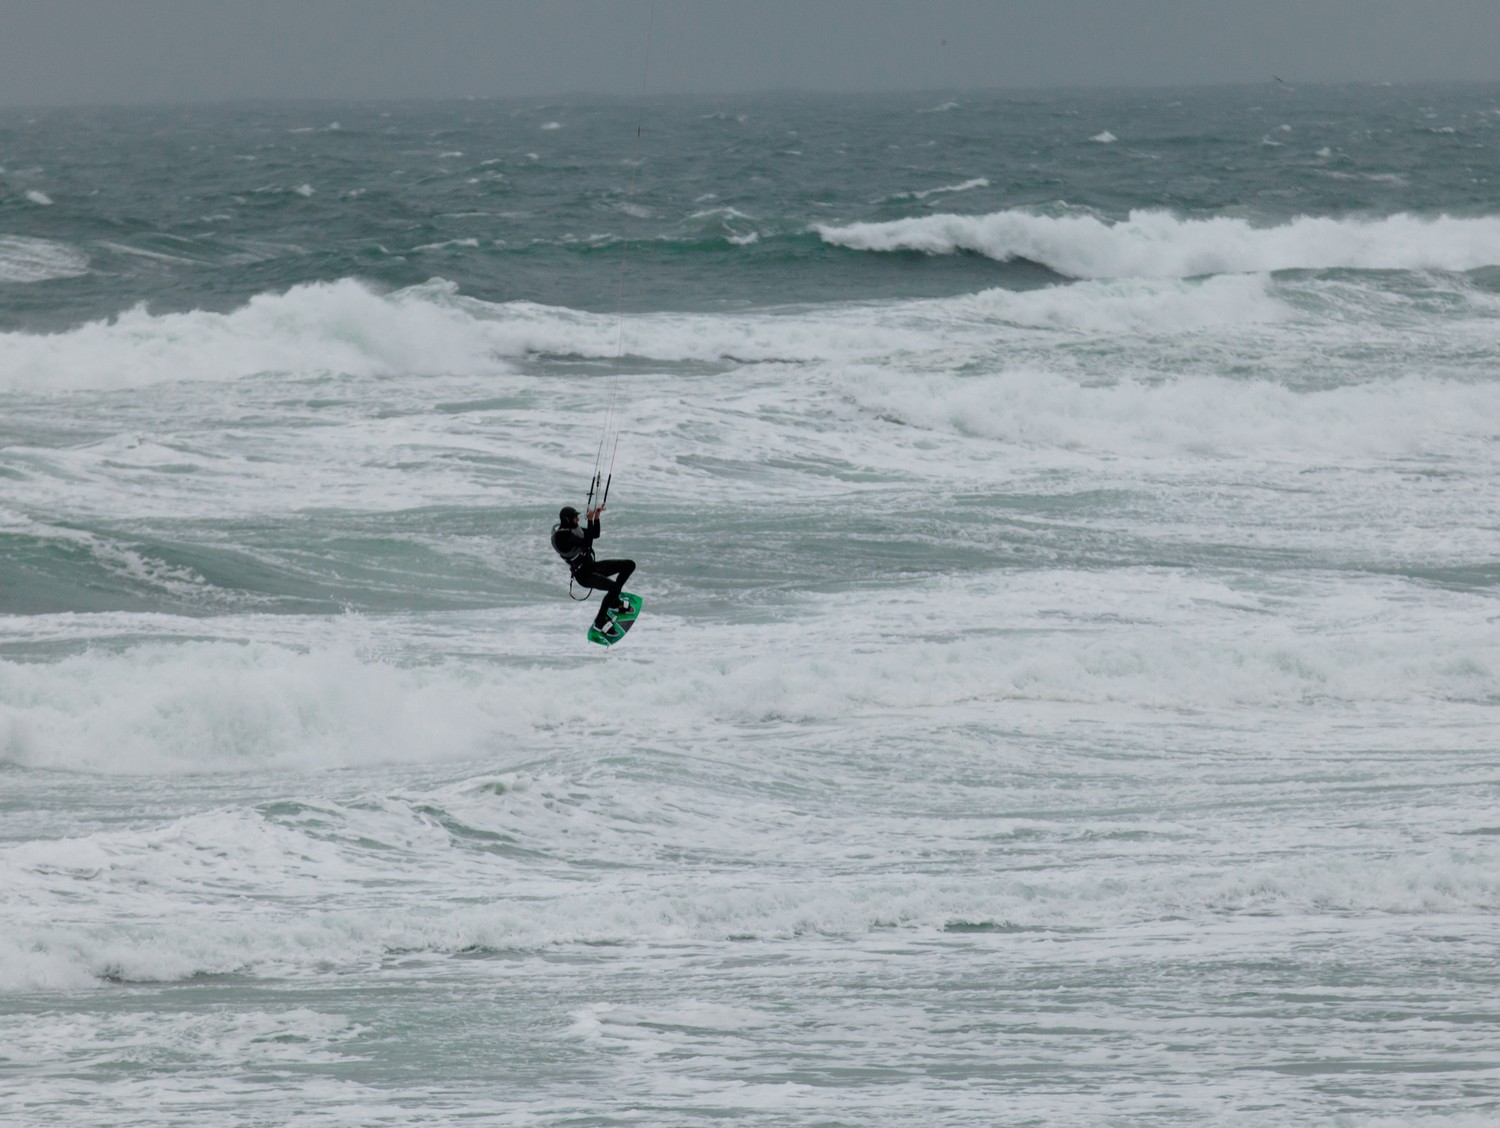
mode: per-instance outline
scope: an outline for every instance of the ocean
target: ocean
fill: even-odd
[[[0,1120],[12,1125],[1039,1126],[1491,1125],[1500,1120],[1500,86],[1297,86],[983,94],[804,95],[0,111]],[[645,610],[628,639],[598,648],[547,539],[561,505],[582,506],[599,462],[613,474],[599,554],[634,558]]]

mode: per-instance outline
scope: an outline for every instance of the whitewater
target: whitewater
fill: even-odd
[[[1499,621],[1500,88],[1475,86],[169,108],[0,114],[0,1121],[21,1125],[703,1125],[1481,1125],[1500,1116],[1500,822]],[[594,647],[547,538],[561,504],[581,506],[614,388],[621,439],[600,554],[635,558],[643,618],[616,648]]]

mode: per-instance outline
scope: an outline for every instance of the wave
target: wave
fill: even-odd
[[[493,371],[498,367],[488,340],[472,331],[473,317],[448,299],[457,289],[444,281],[383,294],[353,279],[296,286],[284,293],[258,295],[236,311],[152,314],[142,303],[116,317],[55,334],[0,333],[0,389],[72,390],[87,388],[132,388],[173,380],[225,380],[263,372],[336,373],[373,376],[416,371],[441,371],[469,374]]]
[[[86,253],[68,245],[38,238],[18,236],[0,236],[0,283],[31,283],[79,276],[88,273],[90,259]]]
[[[79,609],[105,606],[111,603],[167,600],[174,606],[195,610],[221,605],[227,597],[190,565],[169,560],[167,554],[139,540],[35,520],[0,508],[0,564],[10,580],[0,592],[0,613],[36,613],[56,607]]]
[[[815,227],[821,238],[830,244],[874,252],[919,252],[932,255],[976,253],[998,261],[1031,260],[1070,278],[1186,278],[1206,275],[1302,269],[1423,270],[1466,271],[1500,264],[1500,217],[1421,217],[1403,213],[1379,219],[1300,217],[1276,226],[1259,227],[1239,218],[1181,218],[1164,211],[1134,210],[1126,220],[1111,222],[1092,216],[1043,216],[1021,209],[981,215],[943,214],[884,222]]]
[[[954,194],[989,187],[991,182],[985,178],[973,178],[959,183],[928,189],[899,193],[890,198],[894,200],[913,199],[920,200],[943,194]]]
[[[659,614],[637,663],[539,660],[564,646],[554,610],[505,611],[462,643],[504,660],[409,665],[385,655],[400,644],[359,615],[256,624],[258,631],[300,632],[298,643],[242,642],[231,635],[246,624],[180,622],[164,615],[52,619],[52,631],[133,634],[193,632],[189,637],[92,650],[45,664],[0,660],[0,765],[104,774],[209,773],[440,762],[551,747],[562,722],[585,744],[595,735],[614,744],[679,738],[711,745],[742,725],[841,723],[967,708],[990,712],[1000,702],[1131,704],[1190,709],[1361,708],[1379,702],[1441,701],[1493,709],[1500,652],[1485,623],[1473,623],[1467,596],[1455,595],[1440,638],[1413,648],[1399,583],[1390,594],[1387,620],[1363,634],[1300,635],[1276,621],[1230,610],[1216,629],[1198,621],[1194,637],[1183,636],[1173,615],[1183,597],[1181,579],[1147,569],[1120,575],[1105,592],[1086,571],[1010,580],[1002,593],[964,596],[973,623],[1014,622],[1017,632],[1000,652],[985,628],[940,641],[867,631],[866,650],[831,666],[815,635],[768,625],[742,628],[740,648],[727,652],[712,629]],[[1143,622],[1130,633],[1027,635],[1054,622],[1062,606],[1086,625],[1094,614],[1115,611],[1125,590]],[[905,589],[899,599],[915,623],[951,618],[954,592],[942,581],[926,589]],[[594,703],[600,729],[572,720],[580,696]],[[850,612],[839,597],[827,596],[821,613],[833,624]],[[1205,583],[1203,600],[1242,602],[1217,584]],[[215,628],[232,637],[209,641],[198,636]]]
[[[1196,375],[1168,379],[1124,378],[1108,384],[1085,384],[1056,373],[1015,368],[983,376],[958,376],[934,372],[915,379],[877,370],[861,372],[847,395],[865,411],[906,427],[999,441],[1008,449],[1074,450],[1150,459],[1181,457],[1292,459],[1298,465],[1325,459],[1397,458],[1436,453],[1449,460],[1470,456],[1482,466],[1499,423],[1492,384],[1408,376],[1302,391],[1275,381]]]
[[[0,332],[0,390],[59,392],[136,388],[173,381],[229,381],[261,374],[380,376],[420,373],[481,376],[513,372],[508,360],[534,354],[613,359],[620,343],[619,316],[522,301],[494,303],[459,295],[457,286],[442,279],[387,293],[352,278],[338,281],[295,286],[282,293],[260,294],[236,310],[154,314],[141,304],[115,317],[57,333]],[[869,351],[879,314],[833,307],[831,314],[817,311],[736,315],[655,314],[630,318],[624,328],[627,353],[663,360],[813,360]],[[923,347],[918,335],[900,330],[875,337],[876,349]]]
[[[1190,278],[1106,278],[1021,290],[997,287],[952,297],[792,306],[705,313],[665,312],[631,315],[623,325],[625,353],[662,362],[888,363],[899,358],[922,365],[1013,364],[1029,342],[1052,349],[1059,333],[1109,338],[1113,346],[1127,346],[1129,337],[1179,338],[1200,331],[1219,331],[1221,347],[1252,356],[1269,349],[1315,347],[1324,370],[1334,349],[1383,341],[1382,356],[1399,365],[1419,346],[1431,359],[1450,347],[1491,348],[1498,304],[1493,294],[1465,279],[1410,278],[1397,285],[1364,278],[1276,278],[1259,273]],[[352,279],[296,286],[284,292],[260,294],[234,311],[153,314],[141,305],[112,318],[54,334],[0,333],[0,390],[51,391],[133,388],[174,381],[227,381],[260,374],[371,377],[420,373],[474,378],[516,373],[515,361],[534,355],[613,360],[622,342],[619,315],[522,301],[492,302],[460,294],[455,283],[438,279],[389,293]],[[1231,342],[1227,335],[1240,327],[1257,333]],[[1258,331],[1269,324],[1285,330],[1271,339]]]
[[[741,785],[728,802],[712,789],[630,778],[606,767],[479,776],[426,793],[369,795],[346,801],[309,798],[205,811],[150,829],[133,828],[0,846],[0,904],[9,925],[0,939],[0,991],[88,988],[100,982],[174,982],[202,975],[288,976],[368,965],[394,955],[533,951],[573,944],[721,942],[732,937],[774,942],[812,934],[856,938],[897,929],[936,937],[947,931],[1035,932],[1046,943],[1058,932],[1159,920],[1221,921],[1236,916],[1491,914],[1500,906],[1492,843],[1313,865],[1299,859],[1229,866],[1214,858],[1122,883],[1115,871],[1036,866],[957,874],[875,871],[791,880],[708,882],[682,858],[730,850],[784,875],[790,865],[817,860],[818,845],[765,833],[785,812]],[[1026,838],[1034,862],[1037,837],[1056,833],[1045,815],[996,821],[991,846],[998,854],[1011,834]],[[558,880],[558,869],[590,862],[596,881]],[[673,858],[679,876],[643,879],[665,856]],[[406,885],[389,880],[393,870],[409,876]]]
[[[357,655],[352,642],[306,653],[276,645],[189,641],[139,644],[120,654],[85,654],[42,666],[0,662],[0,761],[26,766],[109,773],[228,772],[290,764],[311,767],[471,756],[508,727],[505,719],[486,718],[466,691],[464,673],[401,668]],[[120,617],[140,631],[174,625],[166,617]],[[333,626],[334,634],[358,628]]]

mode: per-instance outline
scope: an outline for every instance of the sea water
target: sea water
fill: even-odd
[[[1008,95],[805,96],[5,111],[0,124],[0,1120],[13,1125],[1481,1125],[1500,1119],[1500,635],[1500,87],[1261,88]],[[613,407],[619,439],[600,555],[634,557],[646,612],[619,647],[594,647],[547,538],[559,506],[584,504]]]

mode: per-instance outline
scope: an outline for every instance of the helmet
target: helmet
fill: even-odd
[[[570,506],[564,506],[560,511],[559,516],[560,522],[564,525],[570,525],[576,522],[579,516],[578,510]]]

